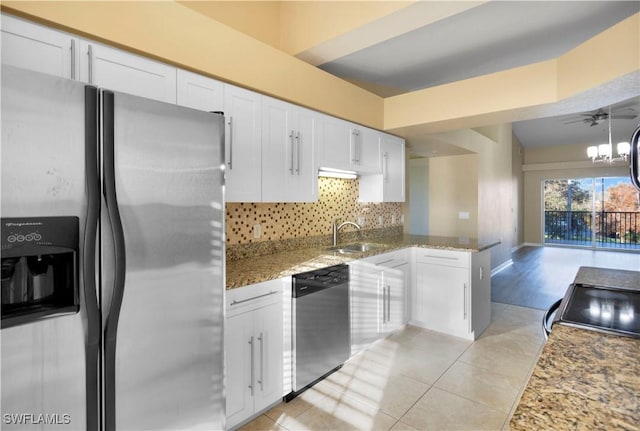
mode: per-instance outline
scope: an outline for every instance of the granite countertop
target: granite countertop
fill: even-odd
[[[397,235],[377,238],[373,241],[364,241],[382,245],[382,247],[367,252],[348,254],[339,254],[327,251],[328,246],[322,246],[282,252],[254,257],[226,261],[226,288],[231,289],[330,266],[409,247],[436,248],[472,252],[482,251],[498,244],[500,242],[480,243],[474,239],[468,239],[452,237],[420,236],[416,235]]]
[[[559,324],[555,324],[547,342],[542,351],[518,406],[511,419],[509,427],[513,430],[637,430],[640,421],[640,340]],[[575,279],[576,283],[600,285],[640,290],[640,272],[605,269],[589,267],[581,267]]]

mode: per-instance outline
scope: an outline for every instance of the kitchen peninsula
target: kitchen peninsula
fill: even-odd
[[[637,430],[640,418],[640,340],[589,330],[576,328],[561,324],[555,324],[547,342],[543,349],[510,423],[510,429],[523,431],[546,429],[567,430],[571,429],[592,430]],[[640,290],[640,272],[581,267],[574,282]]]
[[[227,253],[226,270],[226,289],[233,289],[252,284],[279,278],[302,272],[348,262],[396,250],[413,247],[470,252],[480,252],[490,248],[500,242],[479,242],[475,239],[451,237],[394,234],[367,238],[352,242],[365,242],[374,243],[382,246],[366,252],[349,254],[339,254],[328,250],[329,245],[300,246],[294,249],[285,249],[276,253],[268,254],[258,253],[254,257],[248,253],[236,258]]]

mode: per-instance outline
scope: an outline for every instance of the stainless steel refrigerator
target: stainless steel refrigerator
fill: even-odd
[[[223,345],[224,273],[223,116],[106,90],[34,72],[2,66],[1,107],[2,328],[0,332],[2,429],[111,430],[216,430],[224,428]]]

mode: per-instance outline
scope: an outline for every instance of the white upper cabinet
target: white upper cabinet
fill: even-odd
[[[177,104],[183,106],[205,111],[209,112],[224,111],[224,84],[220,81],[201,75],[181,69],[177,69]]]
[[[403,139],[398,137],[386,134],[382,134],[382,175],[363,175],[360,179],[359,200],[362,202],[405,202],[405,143]]]
[[[226,126],[225,135],[225,156],[226,168],[225,172],[226,184],[226,202],[261,202],[262,162],[262,146],[261,142],[262,132],[262,95],[230,85],[224,84],[224,109]]]
[[[350,151],[351,155],[350,161],[351,165],[351,169],[359,173],[381,173],[381,141],[382,133],[378,131],[369,128],[358,126],[352,126]]]
[[[317,202],[317,169],[321,167],[352,171],[360,174],[360,202],[400,202],[405,200],[404,179],[404,140],[381,132],[291,104],[115,48],[80,38],[2,13],[1,42],[1,63],[62,77],[75,79],[107,89],[206,111],[222,111],[225,115],[226,201],[231,202]]]
[[[5,64],[69,79],[77,79],[79,75],[79,39],[68,34],[35,24],[3,14],[1,18],[1,62]]]
[[[381,173],[381,132],[354,124],[349,122],[325,115],[322,119],[322,137],[319,167],[353,171],[360,173]]]
[[[321,167],[345,170],[352,170],[351,159],[352,155],[351,148],[351,144],[353,136],[351,124],[345,121],[329,116],[323,115],[321,120],[322,138],[319,165]]]
[[[111,90],[122,92],[169,103],[176,103],[176,68],[172,66],[152,60],[117,49],[87,41],[80,41],[80,80]]]
[[[382,162],[383,180],[383,202],[405,202],[405,140],[391,135],[383,134],[383,158]]]
[[[262,202],[312,202],[317,200],[317,172],[314,151],[318,130],[318,115],[311,111],[270,97],[263,97],[262,113],[263,117],[262,132]]]

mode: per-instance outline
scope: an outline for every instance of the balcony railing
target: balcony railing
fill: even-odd
[[[588,211],[545,211],[545,226],[544,239],[545,243],[549,243],[573,245],[592,245],[594,239],[597,247],[614,248],[623,248],[640,249],[640,212],[625,212],[605,211],[595,212],[595,224],[592,212]]]

